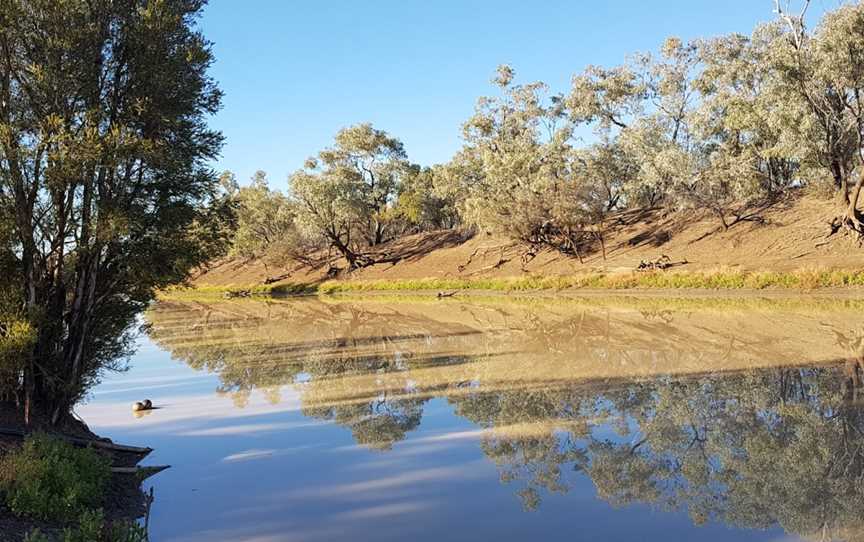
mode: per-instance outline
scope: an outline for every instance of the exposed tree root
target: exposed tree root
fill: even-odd
[[[510,261],[510,259],[506,259],[502,257],[495,263],[481,268],[471,272],[469,275],[473,275],[481,273],[487,271],[494,270],[498,269]]]
[[[499,260],[503,257],[503,253],[507,246],[482,246],[475,249],[465,262],[457,267],[458,272],[461,273],[470,266],[479,254],[484,260],[488,254],[496,249],[500,249],[502,256]],[[499,262],[498,267],[503,264]]]
[[[854,236],[859,245],[864,244],[864,220],[862,220],[860,213],[856,212],[847,212],[842,215],[834,217],[829,224],[829,232],[826,236],[826,239],[831,237],[841,232],[845,234]]]
[[[531,246],[524,252],[523,252],[520,258],[521,264],[521,269],[523,272],[527,272],[526,266],[537,257],[539,250],[538,246]]]

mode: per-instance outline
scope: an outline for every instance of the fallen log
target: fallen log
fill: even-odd
[[[154,449],[147,447],[139,447],[116,444],[100,440],[79,438],[58,433],[51,435],[76,445],[84,447],[90,446],[101,449],[118,452],[130,453],[145,456],[151,454]],[[24,438],[29,434],[23,430],[8,428],[4,428],[0,427],[0,435],[12,436]]]
[[[664,271],[672,267],[686,265],[689,263],[687,259],[682,260],[679,262],[673,262],[669,256],[663,255],[656,260],[650,261],[642,260],[636,268],[636,272],[657,271]]]
[[[114,474],[123,474],[138,475],[140,480],[142,481],[170,468],[170,466],[148,466],[140,467],[142,466],[130,467],[112,467],[110,471]]]
[[[667,269],[672,266],[671,260],[667,255],[662,255],[662,256],[653,261],[648,261],[642,260],[635,270],[639,271],[644,271],[663,270]]]

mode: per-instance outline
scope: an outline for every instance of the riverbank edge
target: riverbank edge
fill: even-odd
[[[110,462],[112,467],[134,469],[138,470],[126,472],[113,469],[103,495],[103,505],[89,512],[101,511],[108,522],[124,521],[133,522],[145,518],[149,511],[149,501],[153,497],[144,492],[142,485],[145,480],[161,471],[164,467],[146,467],[138,464],[154,450],[148,447],[126,446],[94,433],[79,419],[73,416],[66,417],[59,425],[52,425],[48,418],[37,414],[30,425],[24,423],[17,408],[8,402],[0,402],[0,458],[19,450],[27,438],[41,434],[79,447],[95,450]],[[64,529],[76,529],[76,521],[47,521],[14,514],[0,496],[0,542],[24,542],[35,530],[52,540],[64,540]]]
[[[252,297],[272,298],[298,296],[329,296],[341,294],[400,294],[467,295],[514,294],[535,296],[635,294],[657,296],[690,296],[707,297],[735,295],[752,296],[810,294],[824,296],[864,297],[864,270],[804,269],[790,272],[719,270],[712,271],[670,272],[596,273],[566,276],[543,276],[533,275],[499,278],[438,278],[375,280],[330,280],[318,283],[287,283],[243,285],[218,285],[196,284],[172,287],[159,292],[157,297],[162,300],[212,300],[221,298]]]

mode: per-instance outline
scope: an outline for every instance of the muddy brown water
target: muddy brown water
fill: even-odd
[[[148,328],[126,374],[109,375],[77,411],[95,431],[119,442],[155,447],[149,462],[173,466],[150,481],[156,492],[149,527],[153,541],[478,540],[858,540],[864,538],[864,404],[859,400],[860,360],[864,346],[863,302],[854,300],[761,299],[590,299],[542,300],[393,298],[389,297],[266,301],[162,302],[145,315]],[[133,415],[131,402],[150,398],[160,409]]]

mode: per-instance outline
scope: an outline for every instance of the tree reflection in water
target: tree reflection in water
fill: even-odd
[[[686,510],[694,522],[719,521],[745,528],[766,528],[778,523],[788,532],[817,540],[864,540],[864,529],[859,526],[864,507],[864,417],[858,395],[861,384],[862,334],[830,326],[821,330],[828,351],[846,353],[814,366],[766,365],[758,368],[726,367],[724,371],[660,371],[653,375],[584,377],[579,373],[543,373],[535,366],[524,367],[518,353],[499,335],[490,349],[487,335],[463,326],[441,326],[402,314],[365,312],[350,308],[320,304],[302,308],[304,323],[312,329],[322,321],[342,323],[310,334],[267,335],[254,319],[214,318],[208,307],[164,307],[150,314],[153,338],[190,366],[220,374],[222,393],[231,394],[240,406],[253,389],[266,389],[277,402],[279,386],[292,385],[299,391],[304,415],[331,421],[350,429],[358,444],[385,451],[420,426],[425,403],[436,396],[447,399],[456,414],[483,428],[481,451],[497,465],[502,482],[513,485],[527,510],[540,507],[545,494],[567,492],[578,475],[591,478],[599,497],[618,507],[643,502],[664,510]],[[602,326],[596,315],[584,314],[545,325],[532,312],[508,328],[513,343],[541,342],[530,350],[574,356],[578,346],[606,364],[616,356],[657,358],[660,354],[685,365],[689,355],[720,355],[704,347],[688,353],[666,348],[660,353],[636,344],[633,351],[611,346],[599,355],[595,341]],[[672,319],[641,310],[639,318],[675,335]],[[171,324],[181,318],[198,322],[189,333]],[[742,344],[765,343],[760,338],[735,337]],[[291,320],[283,314],[276,318],[287,326]]]

